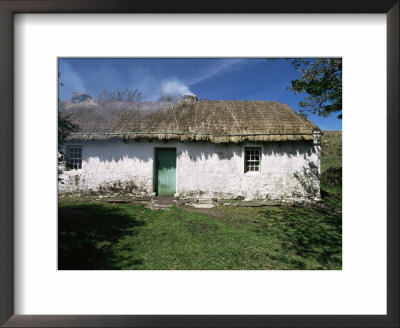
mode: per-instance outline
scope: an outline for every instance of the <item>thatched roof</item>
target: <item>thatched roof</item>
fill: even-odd
[[[313,140],[312,132],[320,129],[310,121],[295,112],[285,104],[272,101],[216,101],[202,100],[191,103],[187,103],[182,101],[175,104],[143,102],[139,103],[117,102],[107,102],[99,103],[92,100],[81,103],[67,103],[61,111],[62,115],[67,116],[71,121],[79,126],[79,130],[70,136],[71,140],[104,139],[116,138],[125,139],[173,139],[182,141],[191,140],[203,140],[218,143],[224,142],[261,141],[308,140]]]

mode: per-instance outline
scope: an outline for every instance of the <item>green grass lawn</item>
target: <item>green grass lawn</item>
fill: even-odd
[[[149,270],[162,269],[207,269],[211,270],[232,269],[292,270],[297,269],[341,269],[342,257],[342,237],[341,184],[334,179],[324,179],[325,171],[335,177],[340,173],[329,168],[341,168],[341,136],[324,136],[329,143],[322,143],[323,154],[322,161],[323,170],[321,188],[322,201],[316,206],[237,207],[221,206],[210,209],[195,209],[191,207],[172,207],[170,211],[152,211],[141,205],[129,204],[110,204],[98,201],[63,201],[59,203],[58,227],[59,231],[59,269],[145,269]]]
[[[59,203],[59,269],[209,269],[213,270],[226,269],[341,269],[341,193],[339,187],[323,186],[324,203],[320,207],[292,207],[288,206],[266,207],[218,207],[208,210],[197,210],[188,207],[182,208],[173,207],[170,211],[152,211],[141,205],[127,204],[112,204],[84,201],[63,202]]]

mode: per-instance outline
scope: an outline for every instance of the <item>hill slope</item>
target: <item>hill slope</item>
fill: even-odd
[[[334,185],[341,186],[342,178],[342,131],[323,131],[321,143],[321,180]]]

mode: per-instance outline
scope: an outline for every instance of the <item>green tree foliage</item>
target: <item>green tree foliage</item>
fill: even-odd
[[[342,119],[342,58],[328,58],[308,59],[296,58],[294,59],[288,59],[298,72],[302,74],[300,78],[292,81],[288,89],[296,93],[306,93],[305,99],[299,102],[300,109],[299,113],[305,116],[309,113],[316,114],[320,116],[326,117],[334,113],[338,113],[337,119]]]
[[[78,128],[78,126],[72,123],[67,117],[62,115],[61,112],[64,106],[64,103],[60,101],[60,98],[58,101],[58,143],[59,159],[59,163],[63,161],[64,161],[64,155],[62,151],[62,146],[64,141],[65,142],[67,138],[70,133],[76,131]],[[64,85],[61,81],[62,72],[58,72],[59,84],[60,86],[64,86]]]
[[[65,163],[65,155],[62,148],[63,143],[65,142],[70,133],[78,130],[78,126],[70,121],[66,116],[62,115],[60,111],[65,105],[59,100],[58,105],[58,159],[59,171],[58,169],[59,174],[63,172],[60,169],[60,167],[63,167]],[[60,87],[64,84],[60,81],[61,77],[61,72],[58,73]],[[63,181],[60,177],[58,181]]]
[[[62,173],[62,169],[65,165],[66,157],[63,151],[62,147],[63,143],[67,140],[67,138],[70,134],[71,133],[78,130],[78,126],[77,125],[72,123],[69,119],[61,114],[59,109],[58,114],[58,162],[59,168],[58,173],[60,174]],[[62,180],[59,176],[59,181],[63,182],[62,181]]]
[[[73,123],[66,117],[62,115],[59,110],[58,115],[58,138],[59,146],[60,146],[64,143],[71,132],[77,131],[78,127],[77,125]]]

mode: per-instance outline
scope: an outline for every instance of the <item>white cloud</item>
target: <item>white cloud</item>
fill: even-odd
[[[130,71],[132,78],[130,86],[133,86],[141,91],[145,100],[157,100],[161,92],[166,94],[183,96],[184,95],[192,95],[193,91],[189,88],[191,86],[211,78],[241,69],[244,66],[255,62],[255,60],[239,59],[224,59],[212,59],[204,65],[195,69],[191,72],[178,76],[166,78],[148,68],[140,67],[134,67],[130,68]]]
[[[196,72],[196,76],[195,76],[188,80],[188,85],[193,85],[199,83],[203,81],[225,73],[231,72],[239,68],[243,65],[247,63],[246,59],[216,59],[212,64]]]
[[[163,93],[171,95],[181,95],[179,96],[188,95],[193,95],[193,93],[185,83],[181,81],[176,78],[168,80],[164,80],[161,84],[161,88]]]
[[[155,88],[153,86],[153,90],[158,89],[158,95],[161,91],[166,94],[183,96],[184,95],[193,95],[194,93],[190,90],[190,86],[201,82],[219,75],[226,73],[231,72],[238,69],[249,62],[244,59],[214,59],[211,64],[198,70],[193,72],[193,76],[187,77],[183,80],[177,78],[173,78],[161,81],[161,87]],[[155,98],[154,94],[151,98]]]
[[[143,100],[151,100],[156,101],[161,93],[181,96],[194,94],[190,87],[196,84],[215,77],[221,75],[238,70],[251,63],[256,62],[253,60],[230,58],[226,59],[222,58],[216,58],[201,62],[203,63],[192,70],[181,71],[164,73],[154,68],[134,64],[127,68],[128,74],[123,74],[120,70],[115,68],[110,64],[104,64],[94,70],[81,77],[77,71],[74,71],[72,65],[65,61],[60,61],[59,69],[62,74],[60,81],[64,84],[60,89],[60,99],[70,99],[72,92],[87,92],[92,93],[91,96],[95,96],[95,91],[103,89],[112,90],[129,88],[133,90],[137,89],[143,94]]]
[[[73,92],[87,92],[82,79],[77,72],[74,71],[69,63],[61,61],[58,69],[61,74],[60,81],[63,84],[59,87],[60,99],[69,99]]]

